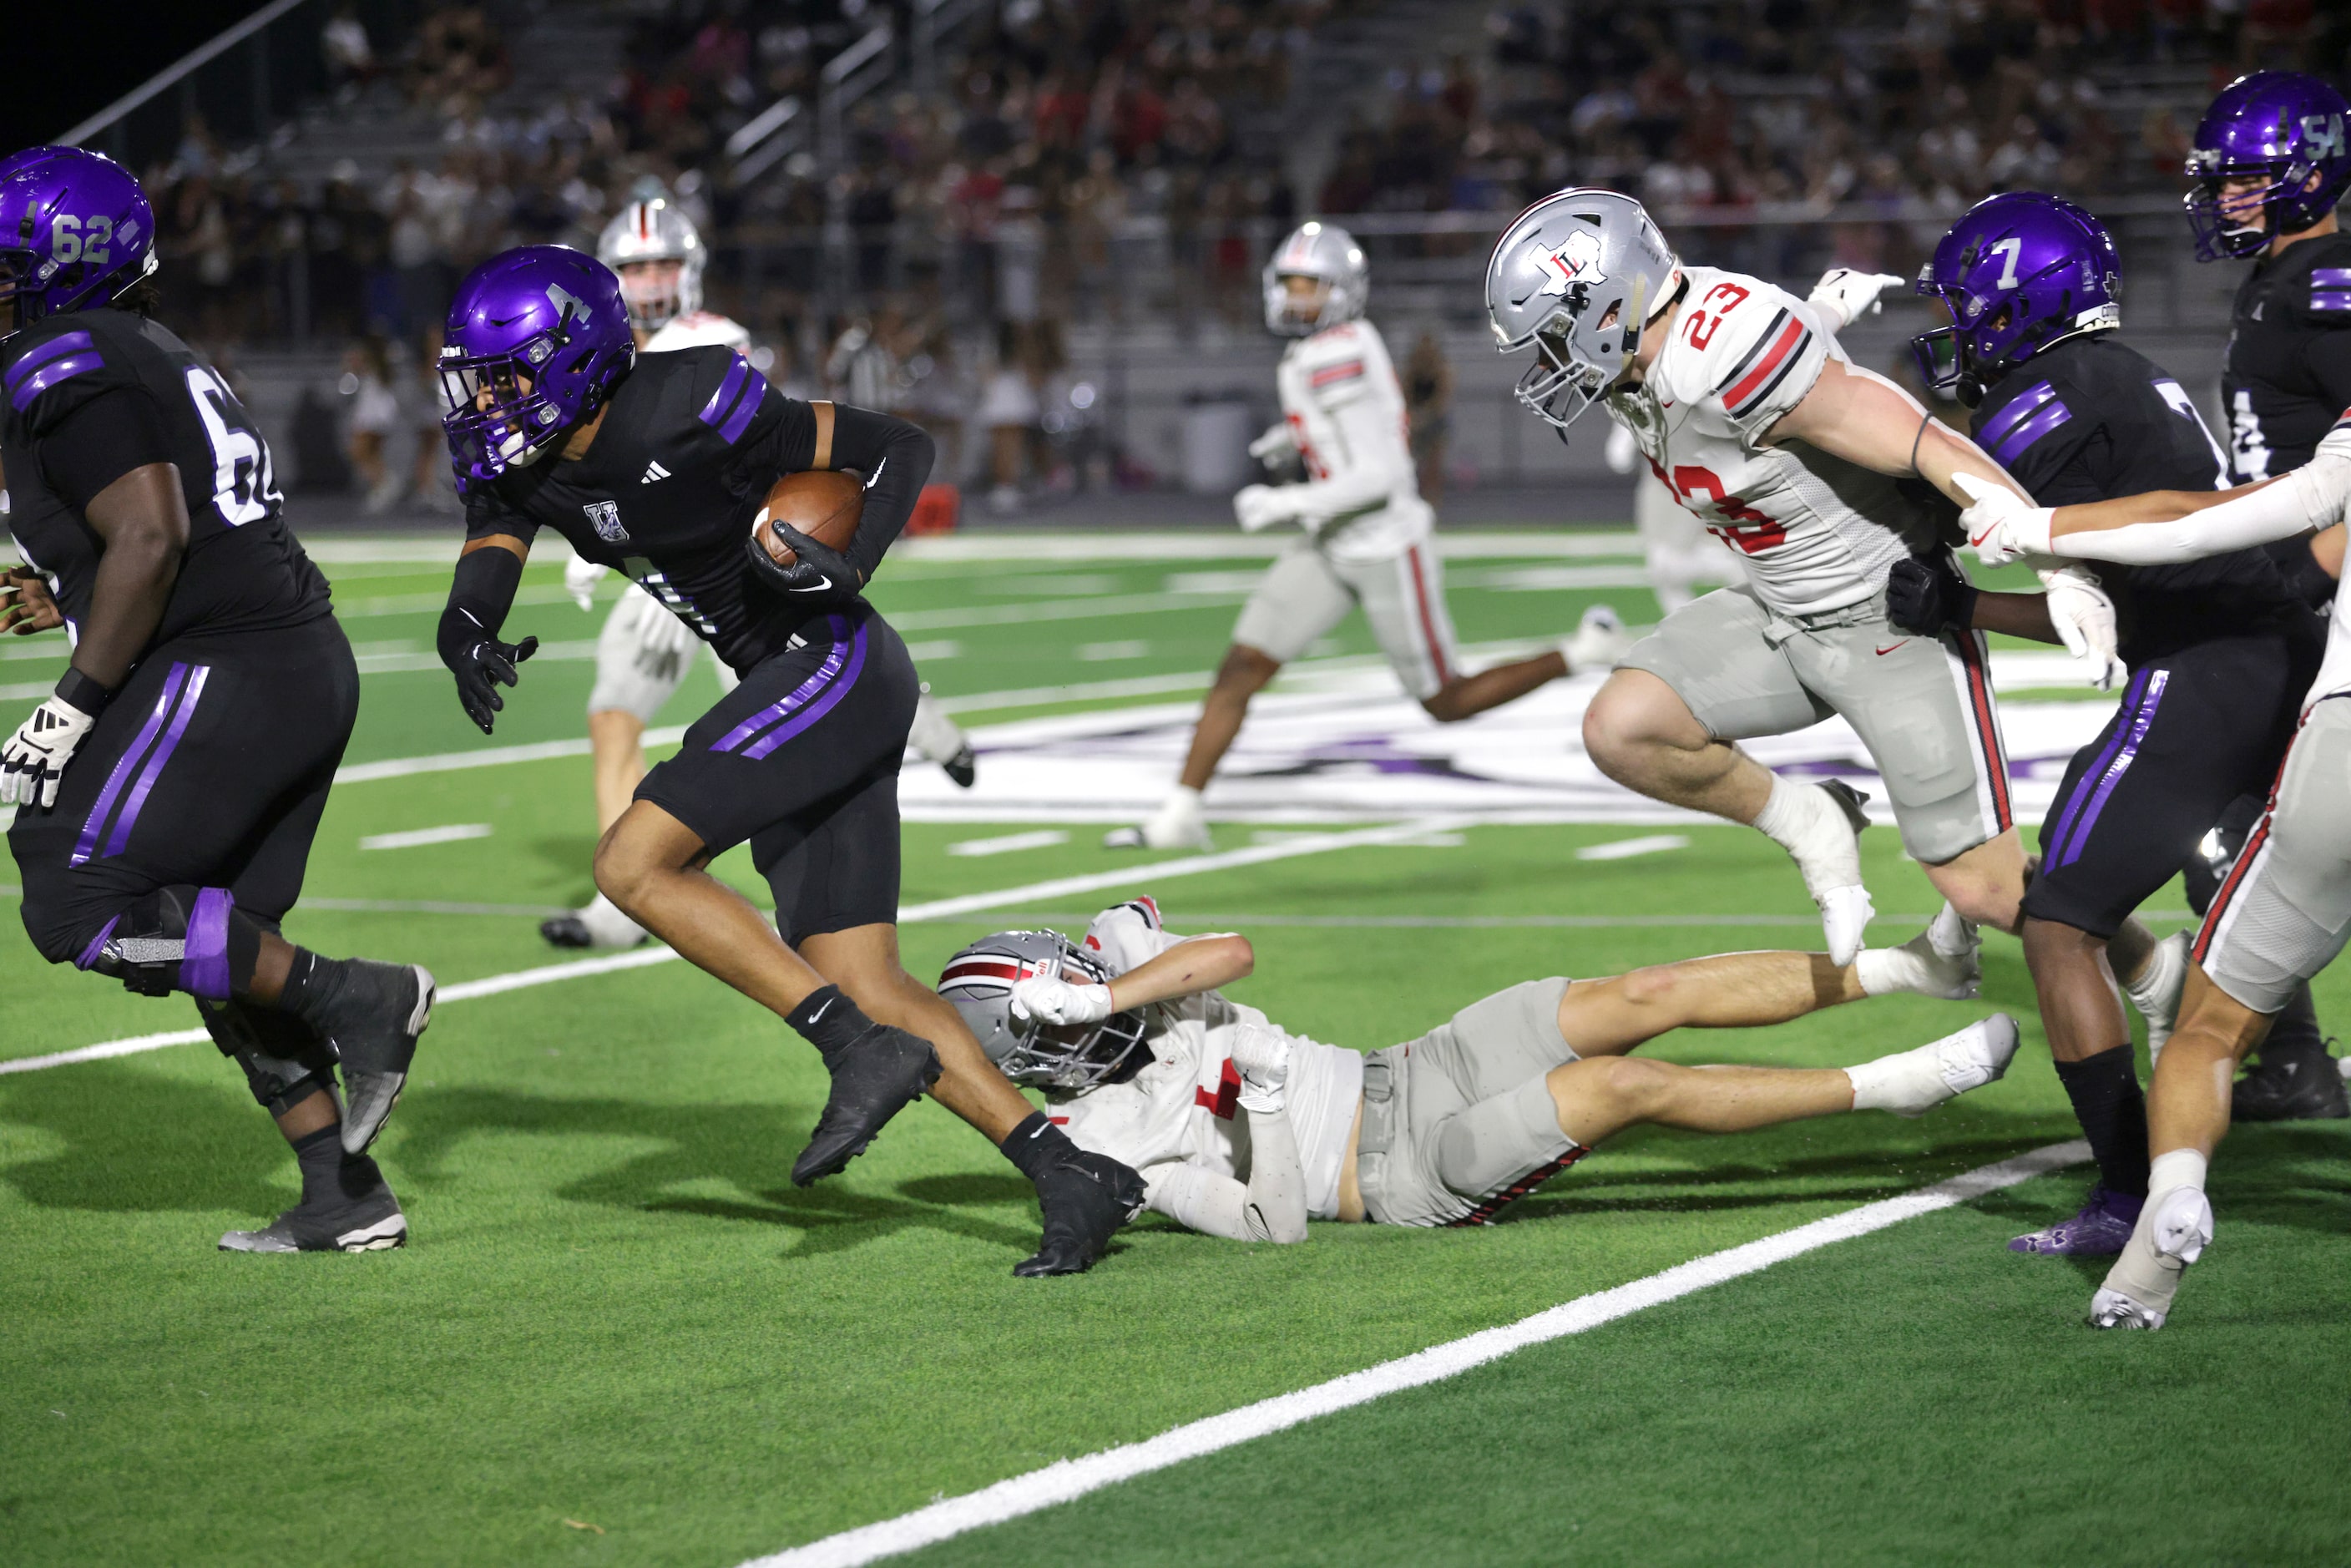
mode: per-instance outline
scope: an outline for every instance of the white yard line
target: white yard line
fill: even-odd
[[[1631,858],[1685,848],[1691,842],[1685,834],[1660,834],[1645,836],[1583,846],[1575,852],[1575,857],[1582,861],[1603,862]]]
[[[1377,828],[1302,836],[1283,843],[1123,867],[1115,871],[1049,880],[1019,887],[933,901],[903,908],[900,922],[944,919],[1028,900],[1040,900],[1237,868],[1311,854],[1375,845],[1458,826],[1452,818],[1424,817]],[[668,963],[679,957],[672,949],[657,946],[513,972],[440,988],[436,1006],[540,986]],[[207,1040],[203,1030],[184,1030],[114,1040],[44,1055],[0,1061],[0,1075],[97,1061]]]
[[[358,848],[362,851],[388,851],[482,839],[493,835],[493,826],[487,823],[460,823],[365,836],[359,840]]]
[[[1507,1325],[1487,1330],[1307,1388],[1172,1428],[1156,1437],[1058,1463],[901,1516],[747,1562],[741,1568],[852,1568],[1029,1515],[1108,1487],[1395,1394],[1448,1379],[1521,1350],[1584,1332],[1813,1251],[1961,1204],[2088,1159],[2087,1144],[2078,1141],[2049,1145],[1895,1198],[1872,1203],[1574,1300]]]

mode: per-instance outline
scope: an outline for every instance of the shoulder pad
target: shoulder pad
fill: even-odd
[[[126,373],[110,362],[106,349],[85,323],[78,323],[73,313],[37,323],[17,337],[15,352],[0,380],[0,393],[5,396],[11,409],[36,434],[103,390],[122,382]]]

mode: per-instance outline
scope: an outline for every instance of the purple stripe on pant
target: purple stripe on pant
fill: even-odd
[[[2144,674],[2146,699],[2124,724],[2118,725],[2116,737],[2119,747],[2109,746],[2108,756],[2112,758],[2096,782],[2075,831],[2064,846],[2057,865],[2069,864],[2078,859],[2106,801],[2132,765],[2158,709],[2168,684],[2168,671],[2157,670]],[[2090,780],[2085,774],[2083,783],[2086,789]]]
[[[76,968],[86,971],[95,964],[121,918],[118,915],[109,921],[88,945],[76,961]]]
[[[827,626],[834,643],[820,667],[785,697],[765,707],[734,727],[710,747],[716,752],[734,752],[766,727],[795,712],[812,699],[835,679],[852,654],[844,640],[848,632],[847,622],[838,615],[827,617]],[[862,624],[856,632],[854,653],[861,664],[865,633]],[[746,755],[765,756],[763,751]]]
[[[202,696],[211,666],[193,665],[181,701],[160,744],[154,749],[128,796],[103,852],[106,857],[120,854],[157,779],[179,743]]]
[[[2091,782],[2103,774],[2124,742],[2127,733],[2130,719],[2144,698],[2150,672],[2142,672],[2129,681],[2119,706],[2115,729],[2094,764],[2078,779],[2074,791],[2064,803],[2064,809],[2056,819],[2053,831],[2043,834],[2043,855],[2053,862],[2061,852],[2086,800]]]
[[[232,996],[232,983],[227,951],[228,919],[235,904],[233,894],[224,889],[207,887],[199,890],[190,919],[180,973],[180,988],[202,998],[225,1001]]]
[[[862,622],[854,634],[845,671],[832,684],[789,719],[768,732],[743,751],[746,759],[762,759],[784,743],[816,724],[841,700],[854,685],[862,671],[867,651],[867,629]]]
[[[164,685],[149,717],[131,747],[121,755],[86,821],[68,862],[77,867],[90,859],[106,819],[114,803],[162,728],[187,675],[188,665],[174,663],[167,675]]]

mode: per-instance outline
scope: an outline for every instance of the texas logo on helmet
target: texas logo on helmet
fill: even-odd
[[[1562,297],[1576,281],[1601,282],[1604,277],[1596,268],[1602,247],[1597,235],[1579,229],[1555,248],[1536,251],[1532,259],[1546,277],[1541,293]]]

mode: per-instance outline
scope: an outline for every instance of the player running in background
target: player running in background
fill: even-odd
[[[2099,1164],[2099,1183],[2076,1216],[2010,1242],[2013,1251],[2091,1256],[2119,1253],[2141,1209],[2147,1174],[2146,1113],[2116,977],[2148,1016],[2150,1046],[2159,1053],[2184,975],[2185,934],[2151,947],[2130,914],[2178,873],[2235,798],[2264,790],[2276,773],[2324,647],[2324,625],[2270,554],[2251,548],[2191,563],[2104,568],[2099,580],[2116,604],[2128,682],[2115,716],[2073,757],[2042,830],[2040,867],[2025,895],[2022,936],[2056,1070]],[[2092,501],[2156,490],[2216,491],[2226,484],[2224,456],[2180,383],[2118,340],[2120,262],[2108,231],[2085,210],[2050,195],[2011,192],[1980,202],[1943,237],[1916,287],[1947,308],[1951,322],[1915,340],[1929,386],[1954,386],[1983,447],[2044,506]],[[1896,624],[1924,635],[1974,628],[2056,642],[2041,595],[1978,593],[1947,556],[1896,562],[1888,593]]]
[[[1252,972],[1251,946],[1238,934],[1180,938],[1163,931],[1155,904],[1144,897],[1098,915],[1080,946],[1055,931],[999,932],[951,958],[939,986],[1010,1076],[1046,1092],[1053,1116],[1076,1142],[1136,1166],[1150,1185],[1150,1207],[1196,1230],[1240,1240],[1302,1241],[1309,1218],[1429,1227],[1482,1224],[1625,1127],[1651,1124],[1724,1134],[1852,1110],[1882,1109],[1913,1116],[2001,1076],[2017,1045],[2015,1021],[2000,1014],[1938,1041],[1844,1070],[1677,1065],[1628,1058],[1636,1047],[1676,1028],[1760,1027],[1896,990],[1956,999],[1976,994],[1975,954],[1954,929],[1942,956],[1927,935],[1839,968],[1817,954],[1759,951],[1694,959],[1596,980],[1542,979],[1513,986],[1470,1006],[1416,1040],[1364,1055],[1292,1034],[1217,989]]]
[[[617,907],[701,967],[779,1015],[818,1050],[832,1080],[825,1109],[791,1176],[801,1186],[841,1169],[898,1111],[927,1090],[989,1138],[1039,1187],[1045,1242],[1016,1273],[1065,1273],[1088,1268],[1143,1199],[1135,1173],[1071,1145],[994,1068],[952,1009],[900,966],[895,926],[900,875],[897,778],[918,693],[904,645],[861,593],[910,513],[933,460],[930,438],[906,422],[863,409],[786,398],[734,352],[716,345],[637,357],[618,279],[598,261],[564,247],[535,245],[493,256],[466,277],[453,302],[442,364],[447,436],[466,491],[467,533],[437,639],[465,708],[486,734],[537,640],[500,640],[533,537],[552,527],[581,555],[624,570],[719,652],[741,682],[688,729],[678,754],[650,770],[596,852],[596,883]],[[865,485],[861,527],[844,552],[782,527],[795,559],[781,566],[750,532],[780,476],[834,467],[854,471]],[[776,900],[775,925],[705,869],[716,856],[745,841]]]
[[[698,644],[693,630],[646,591],[632,588],[613,605],[597,642],[595,682],[587,705],[599,836],[620,817],[646,770],[641,737],[692,669]],[[637,348],[648,354],[713,344],[748,355],[749,331],[729,318],[701,308],[706,248],[690,217],[664,197],[632,201],[604,228],[598,243],[597,256],[619,277]],[[540,934],[559,947],[633,946],[647,935],[599,892],[587,906],[543,921]],[[958,784],[968,788],[975,777],[973,750],[960,729],[927,693],[919,697],[911,738],[919,755],[940,764]],[[592,608],[592,592],[610,568],[577,554],[566,565],[565,586],[583,611]],[[737,677],[713,650],[712,659],[722,695],[732,690]],[[649,468],[640,483],[657,484],[664,476]]]
[[[1441,559],[1430,541],[1435,514],[1418,492],[1401,386],[1379,330],[1363,316],[1369,290],[1363,250],[1344,229],[1310,221],[1284,240],[1264,269],[1264,304],[1268,330],[1295,340],[1281,356],[1276,380],[1284,419],[1250,447],[1262,462],[1303,464],[1304,482],[1246,486],[1233,497],[1237,519],[1247,533],[1294,522],[1303,532],[1278,558],[1244,606],[1206,703],[1176,789],[1146,822],[1106,834],[1106,847],[1163,849],[1209,845],[1202,794],[1239,732],[1250,698],[1360,605],[1388,662],[1410,694],[1439,723],[1457,722],[1508,702],[1574,670],[1605,667],[1625,647],[1620,622],[1606,606],[1593,606],[1559,649],[1468,674],[1461,670],[1444,594]]]
[[[1884,588],[1893,562],[1940,548],[1941,497],[1961,503],[1955,475],[2012,485],[1995,464],[1884,377],[1852,366],[1833,335],[1889,280],[1858,273],[1831,280],[1826,309],[1750,277],[1680,264],[1638,202],[1610,191],[1571,188],[1536,204],[1504,230],[1489,262],[1486,300],[1499,344],[1537,356],[1518,386],[1520,402],[1561,432],[1596,402],[1630,429],[1655,471],[1719,537],[1745,553],[1749,581],[1685,604],[1629,652],[1585,712],[1585,749],[1607,776],[1648,797],[1755,826],[1790,852],[1821,910],[1831,959],[1851,963],[1873,910],[1859,867],[1860,796],[1842,782],[1815,786],[1778,778],[1738,747],[1740,738],[1791,732],[1840,713],[1858,733],[1886,781],[1905,847],[1967,920],[2015,929],[2025,881],[1981,636],[1959,631],[1934,639],[1899,632],[1886,620]],[[2102,652],[2111,653],[2111,610],[2091,587],[2075,597],[2105,616]],[[2070,643],[2101,634],[2091,615],[2061,625]]]
[[[2339,587],[2322,665],[2304,697],[2300,724],[2263,816],[2236,860],[2198,932],[2178,1027],[2157,1064],[2147,1103],[2151,1163],[2147,1197],[2126,1245],[2093,1299],[2091,1319],[2099,1327],[2161,1327],[2184,1271],[2213,1239],[2213,1214],[2204,1191],[2210,1159],[2231,1121],[2231,1083],[2236,1067],[2304,985],[2339,954],[2351,930],[2351,591]],[[1987,565],[2027,552],[2144,565],[2191,561],[2325,530],[2341,523],[2351,502],[2351,418],[2318,443],[2313,460],[2280,479],[2226,492],[2171,491],[2053,508],[2022,508],[2005,492],[1988,496],[1963,517]]]
[[[9,576],[5,620],[24,631],[64,624],[74,652],[57,687],[0,747],[0,800],[17,806],[8,836],[23,885],[21,915],[36,950],[152,997],[184,992],[296,1152],[302,1199],[264,1228],[223,1236],[224,1250],[371,1250],[403,1245],[408,1223],[368,1150],[395,1104],[434,999],[433,977],[412,966],[325,958],[285,941],[278,926],[300,893],[308,851],[358,709],[358,671],[323,580],[285,525],[267,445],[221,376],[152,318],[154,216],[135,179],[101,155],[62,148],[0,183],[0,388],[12,534],[32,572]]]
[[[2186,204],[2200,259],[2253,258],[2235,298],[2222,382],[2232,482],[2241,485],[2284,474],[2308,462],[2315,443],[2351,402],[2351,236],[2341,233],[2335,205],[2351,182],[2346,100],[2334,87],[2312,76],[2265,70],[2241,78],[2220,92],[2197,129],[2186,172],[2191,184]],[[2234,1090],[2237,1120],[2351,1116],[2351,1105],[2305,988],[2292,998],[2260,1047],[2258,1061]],[[2263,794],[2243,795],[2222,819],[2209,854],[2190,860],[2187,880],[2191,904],[2201,914],[2262,809]],[[2316,608],[2332,601],[2344,551],[2344,532],[2335,528],[2312,540],[2287,539],[2267,547]]]

